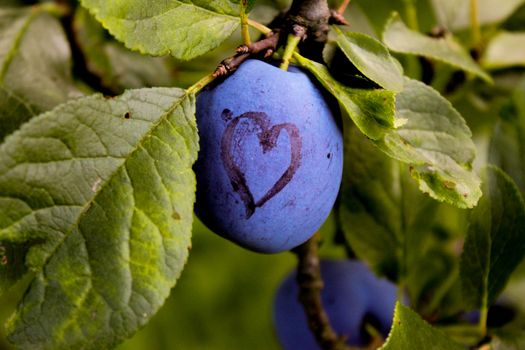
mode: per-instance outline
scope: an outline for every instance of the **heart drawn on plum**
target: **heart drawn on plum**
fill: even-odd
[[[246,219],[249,219],[254,213],[256,208],[261,207],[268,201],[276,195],[290,182],[300,165],[301,161],[302,138],[296,125],[289,123],[283,123],[270,126],[270,121],[268,115],[263,112],[247,112],[233,118],[230,110],[225,109],[222,114],[222,120],[231,120],[226,129],[223,135],[221,143],[221,156],[224,166],[232,185],[234,191],[238,192],[246,208]],[[273,185],[259,200],[255,201],[251,191],[247,183],[244,173],[235,162],[232,153],[232,143],[236,128],[239,123],[242,119],[254,121],[259,130],[256,135],[262,148],[263,153],[270,151],[277,145],[277,141],[281,131],[285,130],[289,136],[290,142],[291,161],[288,167],[280,177]]]

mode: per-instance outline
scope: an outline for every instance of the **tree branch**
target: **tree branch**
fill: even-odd
[[[307,317],[309,326],[317,342],[323,350],[348,350],[351,348],[346,345],[346,337],[338,335],[331,326],[329,318],[323,306],[321,298],[321,291],[324,286],[321,275],[320,268],[320,261],[318,255],[318,245],[319,235],[315,234],[314,236],[304,243],[293,250],[298,259],[297,276],[297,282],[299,286],[299,300],[303,307]]]
[[[290,33],[299,37],[300,41],[299,48],[303,56],[319,62],[323,61],[322,55],[323,49],[328,37],[329,28],[329,22],[332,18],[332,13],[328,6],[327,0],[294,0],[289,11],[275,19],[270,26],[272,31],[266,34],[265,38],[257,42],[247,45],[243,45],[239,47],[235,56],[227,58],[220,63],[214,74],[218,76],[226,75],[236,70],[239,65],[248,58],[254,55],[261,53],[264,58],[268,57],[275,52],[278,46],[284,46]]]

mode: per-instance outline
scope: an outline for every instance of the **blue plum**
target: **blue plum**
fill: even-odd
[[[321,265],[321,273],[325,286],[321,293],[322,302],[329,317],[331,324],[335,331],[342,335],[348,336],[348,344],[354,346],[365,346],[369,339],[364,328],[364,323],[369,322],[386,337],[390,329],[396,300],[396,286],[385,279],[378,278],[361,262],[353,260],[322,260]],[[291,273],[280,286],[276,294],[274,305],[274,322],[278,337],[285,350],[316,350],[320,349],[309,329],[304,311],[298,300],[299,289],[295,280],[296,273]]]
[[[197,196],[195,212],[205,225],[216,233],[253,251],[271,253],[292,249],[305,241],[315,233],[327,218],[338,193],[342,174],[343,148],[341,131],[324,94],[312,81],[308,74],[293,66],[287,72],[267,63],[256,60],[248,60],[232,75],[219,84],[201,92],[197,99],[197,121],[200,137],[200,153],[194,169],[197,177]]]

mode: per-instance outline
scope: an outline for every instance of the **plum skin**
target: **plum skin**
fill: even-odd
[[[324,284],[321,294],[322,301],[333,328],[340,335],[348,336],[347,344],[353,346],[366,346],[368,341],[363,328],[363,321],[366,317],[386,338],[391,326],[396,300],[396,286],[385,279],[379,278],[372,273],[366,265],[361,262],[353,260],[321,260],[321,273]],[[285,350],[320,350],[308,326],[304,310],[298,300],[298,286],[295,278],[297,274],[291,273],[278,288],[274,302],[274,323],[279,340]]]
[[[206,226],[216,233],[244,247],[257,252],[272,253],[289,250],[304,242],[316,232],[328,216],[338,193],[342,175],[343,151],[342,134],[326,97],[305,72],[293,67],[287,72],[262,61],[246,60],[236,72],[217,85],[204,90],[197,96],[197,111],[196,115],[200,138],[200,148],[199,157],[194,167],[197,179],[197,197],[194,212]]]

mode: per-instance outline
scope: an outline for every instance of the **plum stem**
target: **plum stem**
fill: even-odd
[[[290,60],[298,45],[302,39],[302,36],[294,34],[289,34],[287,40],[287,42],[284,53],[282,58],[282,62],[280,66],[280,69],[287,71],[289,66]]]
[[[478,1],[476,0],[470,0],[470,15],[471,29],[471,33],[472,47],[477,48],[481,41],[481,35],[480,24],[478,14]]]
[[[249,45],[251,44],[251,40],[249,31],[248,16],[246,12],[246,10],[248,6],[248,1],[246,0],[242,0],[241,3],[240,9],[241,29],[241,33],[244,46],[245,45]]]
[[[186,91],[189,94],[197,94],[207,85],[213,81],[216,77],[215,72],[204,77],[188,88]]]
[[[484,338],[487,334],[487,327],[488,311],[489,309],[488,302],[486,294],[483,298],[482,305],[480,309],[480,317],[478,326],[481,334]]]
[[[346,345],[346,337],[338,335],[332,328],[328,315],[325,310],[321,298],[321,291],[324,286],[320,269],[320,260],[318,254],[319,233],[317,233],[307,241],[293,250],[298,259],[297,275],[296,279],[299,287],[299,294],[298,298],[306,314],[309,326],[317,342],[323,350],[348,350],[351,348]]]
[[[272,29],[271,29],[264,25],[254,20],[248,18],[247,23],[250,26],[262,33],[266,35],[272,32]]]

